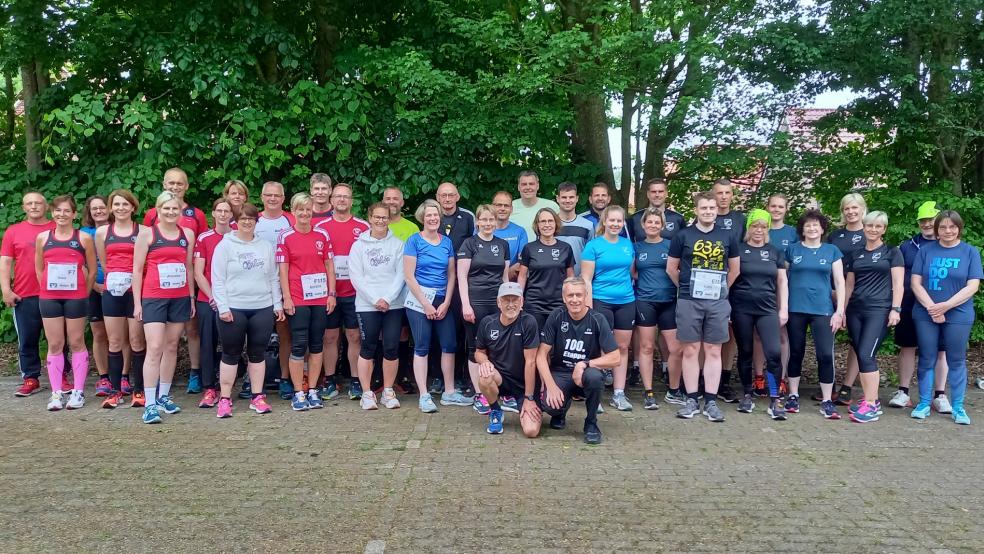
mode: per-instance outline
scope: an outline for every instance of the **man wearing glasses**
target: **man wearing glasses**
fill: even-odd
[[[492,204],[496,219],[496,228],[493,235],[506,241],[509,246],[509,258],[510,262],[509,275],[510,280],[516,280],[519,270],[518,255],[529,240],[525,228],[509,221],[513,210],[511,194],[505,191],[499,191],[494,195]]]

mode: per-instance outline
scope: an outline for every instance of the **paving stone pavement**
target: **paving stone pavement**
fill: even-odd
[[[91,392],[84,410],[45,413],[46,394],[14,399],[15,379],[1,379],[0,388],[0,552],[132,552],[281,551],[304,552],[736,552],[984,552],[984,456],[984,391],[969,390],[967,406],[975,425],[961,428],[937,413],[919,424],[904,411],[887,408],[881,421],[866,425],[824,420],[810,401],[786,422],[771,422],[760,399],[753,414],[740,414],[727,404],[725,423],[676,420],[669,404],[654,412],[642,411],[639,391],[633,391],[636,411],[600,415],[605,444],[591,448],[580,441],[583,404],[574,405],[565,432],[545,429],[540,439],[522,438],[515,414],[507,414],[505,435],[487,436],[484,419],[467,408],[442,407],[437,415],[420,414],[413,397],[403,399],[403,409],[365,413],[347,399],[328,402],[324,410],[293,414],[285,401],[274,400],[274,414],[260,416],[248,410],[246,401],[235,401],[234,418],[221,421],[180,392],[175,398],[185,410],[157,425],[141,425],[137,409],[100,410]]]

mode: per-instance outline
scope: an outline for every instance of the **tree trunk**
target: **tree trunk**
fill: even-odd
[[[314,4],[314,9],[316,32],[313,63],[318,83],[323,85],[330,80],[330,76],[334,66],[334,56],[340,40],[340,34],[337,26],[332,23],[330,11],[329,0],[317,0]]]
[[[635,91],[627,89],[622,93],[622,110],[620,132],[621,159],[620,188],[616,195],[618,199],[616,203],[627,207],[629,203],[630,193],[634,186],[634,175],[632,159],[632,126],[634,113],[636,109],[635,103],[637,95]]]
[[[4,74],[6,106],[5,105],[6,121],[6,144],[13,144],[15,140],[16,122],[15,105],[16,99],[14,95],[13,79],[11,74],[5,70]]]
[[[615,183],[611,160],[611,153],[608,139],[607,102],[603,93],[586,95],[582,94],[571,95],[571,103],[574,109],[575,127],[572,139],[572,156],[575,162],[588,163],[598,166],[598,171],[595,176],[596,180],[612,185]]]
[[[280,78],[279,73],[278,44],[268,44],[258,58],[260,70],[264,81],[268,84],[274,84],[278,82]],[[273,0],[260,0],[259,5],[260,15],[268,25],[273,25],[275,20],[275,8]]]
[[[36,70],[36,66],[33,61],[21,67],[22,84],[24,107],[24,116],[25,156],[26,170],[30,173],[36,171],[40,168],[40,159],[38,147],[39,131],[34,108],[35,101],[39,93],[39,85]]]

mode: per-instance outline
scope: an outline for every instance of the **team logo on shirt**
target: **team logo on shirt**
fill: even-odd
[[[661,260],[662,260],[666,261],[668,258],[668,253],[664,252],[663,251],[660,255]]]
[[[179,245],[183,247],[186,247],[188,244],[187,240],[183,238],[179,240]]]
[[[666,228],[666,230],[673,231],[675,228],[675,223],[673,222],[667,222],[665,226]]]
[[[794,264],[798,264],[801,263],[802,260],[802,256],[794,256],[793,258],[793,262]]]
[[[728,230],[731,230],[733,226],[733,221],[730,219],[723,219],[722,222],[723,227]]]
[[[490,339],[493,340],[497,340],[499,337],[499,331],[498,329],[494,329],[490,331]]]
[[[70,247],[74,248],[78,248],[80,245],[79,241],[71,240],[69,244],[70,244]]]
[[[359,237],[362,231],[362,229],[358,227],[354,227],[356,228],[353,228],[353,235],[357,238]]]
[[[762,260],[768,261],[770,256],[768,251],[764,250],[761,250],[760,253]]]
[[[587,328],[584,332],[585,335],[591,335],[593,334],[591,328]]]
[[[556,249],[551,249],[551,255],[554,260],[559,260],[560,250],[555,248]]]
[[[324,246],[324,242],[319,240],[318,239],[315,243],[316,249],[319,251],[323,250]]]
[[[881,257],[882,254],[879,252],[880,253],[876,253],[872,254],[871,259],[873,263],[877,263]]]
[[[561,323],[561,332],[565,332],[564,333],[568,332],[569,328],[569,323],[565,321]]]
[[[186,208],[183,212],[184,217],[185,216],[192,217],[194,216],[194,209],[192,208]]]
[[[641,252],[639,255],[638,260],[641,261],[646,261],[648,258],[648,253],[644,252]]]
[[[862,237],[861,235],[854,235],[851,240],[852,245],[855,244],[859,243],[861,241]]]
[[[822,265],[826,265],[828,262],[825,258],[821,258],[819,261],[819,264]]]
[[[750,254],[750,250],[747,249],[743,252],[746,254]]]
[[[137,239],[137,235],[134,235],[130,237],[130,241],[131,243],[135,243]]]
[[[493,255],[498,256],[499,254],[499,246],[497,245],[492,245],[490,248],[491,251]]]
[[[631,255],[631,253],[630,248],[626,246],[622,250],[625,255]]]

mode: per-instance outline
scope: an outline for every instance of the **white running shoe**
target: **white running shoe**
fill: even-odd
[[[47,411],[58,411],[62,410],[64,406],[63,404],[62,393],[58,391],[53,391],[51,394],[50,399],[47,405]]]
[[[84,405],[84,395],[82,391],[76,389],[71,391],[70,397],[66,405],[67,409],[81,409]]]
[[[395,409],[400,408],[400,403],[397,397],[395,392],[391,389],[388,390],[384,389],[382,396],[381,401],[384,407],[388,409]]]
[[[933,399],[931,404],[933,409],[942,414],[949,414],[953,412],[952,407],[946,395],[942,395],[938,397]]]
[[[912,407],[911,399],[909,395],[901,390],[897,390],[889,402],[889,406],[897,408],[903,408]]]
[[[362,393],[361,398],[360,405],[363,410],[374,410],[378,409],[378,407],[375,395],[372,391],[366,391]]]

